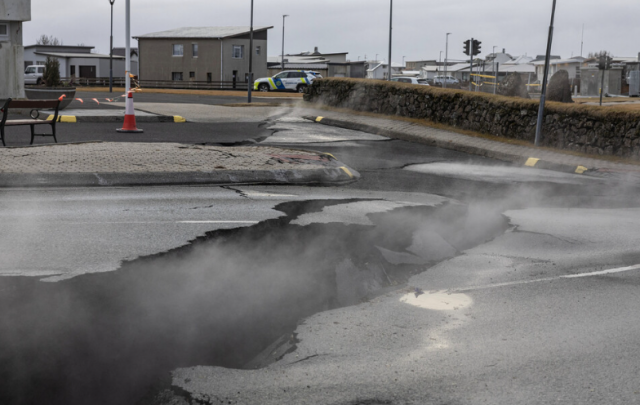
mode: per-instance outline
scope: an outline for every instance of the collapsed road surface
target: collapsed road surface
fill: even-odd
[[[522,172],[496,161],[351,131],[318,127],[290,115],[270,122],[273,134],[261,142],[331,152],[362,174],[362,180],[344,187],[261,186],[6,190],[0,195],[2,237],[0,336],[0,403],[19,404],[196,404],[373,404],[580,403],[637,403],[638,329],[633,320],[639,303],[638,186],[596,178],[531,170]]]

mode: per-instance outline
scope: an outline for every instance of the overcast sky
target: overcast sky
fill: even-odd
[[[393,61],[428,59],[444,58],[446,32],[453,33],[449,37],[449,59],[463,59],[463,40],[473,37],[482,41],[482,56],[492,52],[492,47],[503,48],[513,56],[544,54],[553,0],[394,0]],[[389,0],[255,0],[254,26],[274,26],[269,32],[268,56],[280,55],[282,35],[282,14],[291,15],[286,20],[285,53],[298,53],[318,47],[321,52],[349,52],[348,59],[369,58],[388,59]],[[608,50],[615,56],[637,56],[640,51],[640,23],[640,0],[558,0],[552,53],[564,57],[580,55],[582,27],[584,23],[584,56],[593,51]],[[31,46],[41,34],[53,35],[69,45],[83,44],[94,46],[98,52],[108,54],[109,44],[110,8],[108,0],[32,0],[32,21],[24,24],[24,43]],[[133,36],[183,27],[249,25],[250,0],[131,0],[132,27],[131,32]],[[114,7],[114,46],[125,46],[125,0],[116,0]]]

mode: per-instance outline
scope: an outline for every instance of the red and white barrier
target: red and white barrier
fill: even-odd
[[[131,90],[128,94],[126,104],[125,112],[125,116],[123,128],[115,130],[120,133],[142,133],[143,131],[142,129],[138,129],[136,125],[135,112],[133,102],[133,93]]]

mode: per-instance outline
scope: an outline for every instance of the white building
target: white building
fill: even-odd
[[[573,79],[580,78],[581,67],[586,59],[580,56],[576,56],[568,59],[550,59],[549,72],[549,80],[558,70],[566,70],[569,75],[569,79]],[[532,62],[535,67],[537,76],[542,80],[544,73],[545,60],[543,59]]]
[[[371,62],[370,64],[371,68],[367,70],[366,78],[371,79],[375,79],[384,80],[388,78],[388,64],[385,62]],[[402,64],[392,62],[391,69],[392,77],[401,73],[404,67]]]
[[[31,45],[24,48],[24,66],[33,65],[43,65],[48,57],[57,58],[60,64],[60,76],[66,78],[70,77],[91,79],[94,78],[108,78],[110,74],[110,59],[109,55],[93,53],[90,51],[95,47],[89,46],[45,45]],[[122,78],[125,76],[125,56],[113,55],[113,77]],[[132,73],[135,75],[138,71],[138,62],[132,60]]]
[[[22,22],[31,20],[31,4],[30,0],[0,0],[0,99],[13,98],[24,98],[24,80],[23,55]]]

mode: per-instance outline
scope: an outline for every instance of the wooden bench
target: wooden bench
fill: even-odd
[[[56,131],[55,125],[58,118],[58,111],[61,100],[13,100],[8,98],[1,110],[3,114],[0,123],[0,134],[3,146],[6,146],[5,139],[5,127],[29,125],[31,129],[31,140],[30,144],[33,144],[34,136],[52,136],[57,144]],[[8,120],[8,114],[11,109],[31,109],[31,114],[32,119]],[[54,109],[55,111],[52,120],[43,120],[37,119],[39,114],[38,109]],[[46,125],[50,125],[52,129],[52,133],[48,134],[35,134],[35,125]]]

